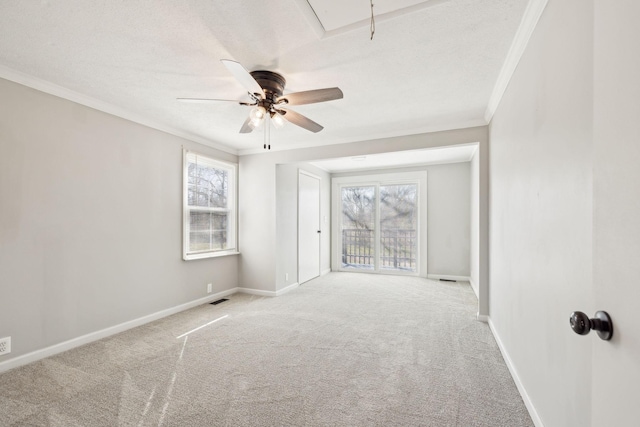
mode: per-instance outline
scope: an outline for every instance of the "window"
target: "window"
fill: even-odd
[[[236,182],[236,165],[220,161],[192,152],[184,150],[184,213],[183,222],[184,228],[183,259],[189,260],[237,253],[236,238],[236,195],[237,191]]]

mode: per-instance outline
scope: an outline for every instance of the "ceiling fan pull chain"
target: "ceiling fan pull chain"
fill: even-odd
[[[266,149],[267,145],[270,151],[270,115],[268,111],[264,118],[264,126],[265,124],[264,133],[264,145]]]

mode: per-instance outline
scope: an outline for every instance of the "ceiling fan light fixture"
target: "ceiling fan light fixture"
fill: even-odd
[[[259,106],[257,107],[252,109],[250,113],[250,117],[252,121],[260,122],[265,118],[266,114],[266,110],[263,106]]]
[[[276,129],[280,129],[284,126],[285,122],[284,118],[281,114],[276,112],[271,117],[271,121]]]
[[[248,126],[253,130],[259,129],[261,126],[263,122],[263,120],[254,119],[250,119],[248,123]]]

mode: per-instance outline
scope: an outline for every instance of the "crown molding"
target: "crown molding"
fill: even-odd
[[[234,155],[238,155],[238,151],[229,147],[175,128],[157,122],[117,106],[83,94],[10,68],[0,65],[0,78],[8,80],[31,88],[48,94],[74,102],[105,113],[151,128]]]
[[[541,16],[549,0],[530,0],[528,4],[517,32],[512,43],[493,90],[486,109],[484,117],[487,123],[490,123],[499,105],[509,83],[525,50]]]
[[[313,31],[319,39],[323,38],[325,34],[325,30],[322,24],[317,16],[315,12],[307,0],[295,0],[295,2],[298,6],[300,11],[305,17],[308,23],[311,27]]]

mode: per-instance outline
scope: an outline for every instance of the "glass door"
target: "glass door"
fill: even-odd
[[[341,270],[362,270],[392,272],[417,272],[418,260],[418,187],[416,183],[382,184],[370,185],[348,185],[340,187],[341,207]]]
[[[417,272],[417,184],[403,184],[401,185],[383,185],[379,186],[380,216],[379,226],[380,232],[380,269],[389,270]]]
[[[342,248],[342,261],[341,265],[343,269],[375,270],[376,216],[376,186],[349,186],[341,188],[342,213],[341,224]]]

